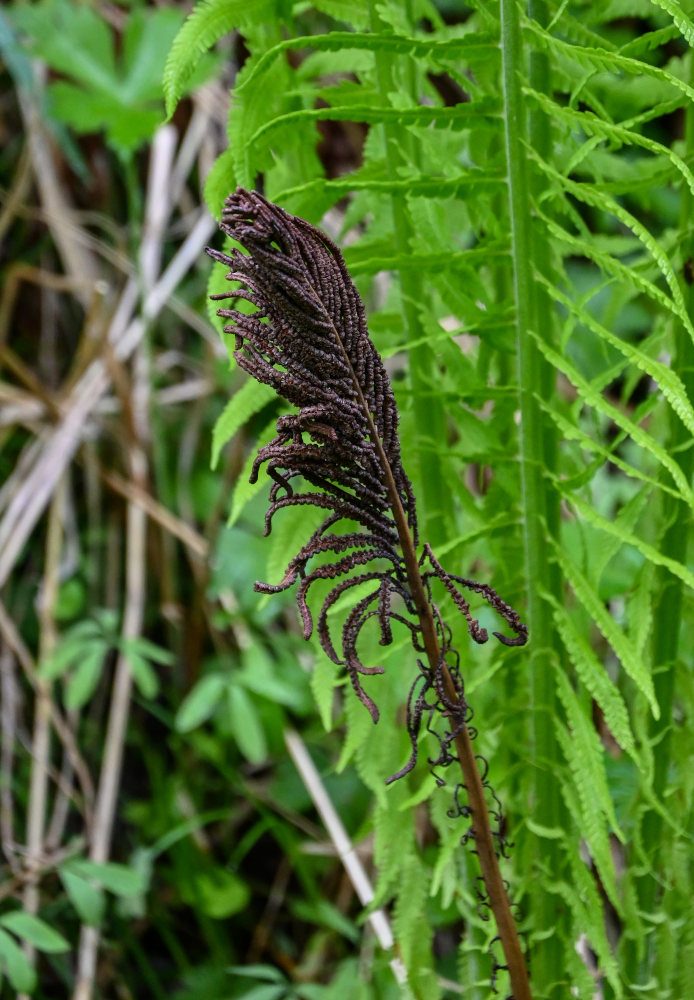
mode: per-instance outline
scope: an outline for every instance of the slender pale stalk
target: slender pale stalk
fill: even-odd
[[[27,852],[25,863],[29,876],[23,895],[23,910],[33,916],[38,912],[40,901],[38,874],[42,861],[48,803],[48,785],[51,738],[51,713],[52,693],[50,683],[39,678],[35,690],[34,725],[32,739],[32,759],[27,826]],[[41,625],[40,658],[45,660],[50,654],[56,642],[54,615],[62,541],[62,522],[66,491],[66,482],[63,476],[50,505],[46,545],[46,561],[39,613]],[[32,945],[26,943],[25,951],[32,961],[36,951]],[[28,1000],[28,994],[20,994],[19,1000]]]
[[[305,745],[298,733],[287,729],[284,734],[285,743],[332,841],[337,854],[345,869],[361,904],[367,907],[375,896],[367,873],[351,842],[342,822],[323,784]],[[382,908],[369,913],[368,920],[380,946],[388,952],[395,944],[388,916]],[[407,975],[401,959],[395,956],[390,963],[396,982],[403,987],[407,982]]]
[[[528,331],[548,335],[538,320],[537,293],[533,269],[542,266],[546,253],[533,223],[532,200],[525,148],[526,133],[521,83],[525,70],[522,50],[518,0],[501,0],[501,26],[506,144],[516,318],[516,350],[520,420],[520,448],[521,502],[527,588],[527,623],[533,646],[530,659],[533,711],[533,747],[535,767],[533,814],[538,823],[549,828],[557,827],[561,813],[559,786],[551,768],[558,755],[552,724],[555,700],[553,672],[549,663],[554,631],[549,607],[540,595],[544,591],[558,593],[559,583],[547,557],[546,532],[558,528],[558,507],[549,497],[543,470],[556,468],[556,444],[553,431],[549,433],[536,394],[552,395],[554,374],[544,360]],[[533,895],[534,926],[547,936],[539,942],[533,961],[537,988],[548,993],[562,971],[560,938],[552,932],[558,920],[556,897],[542,888]],[[544,840],[534,860],[557,876],[558,848],[555,840]],[[535,58],[533,73],[535,86],[547,86],[548,66]],[[546,147],[550,139],[545,125],[535,121],[533,139]],[[544,4],[534,3],[530,12],[543,18]]]
[[[452,521],[451,491],[445,484],[442,472],[439,445],[446,438],[445,414],[435,386],[435,375],[432,352],[425,343],[410,349],[408,367],[412,388],[415,434],[415,451],[419,468],[419,485],[418,494],[424,513],[423,535],[435,547],[449,538]],[[417,270],[400,275],[401,312],[406,340],[411,342],[420,339],[422,332],[417,306],[425,301],[426,293]],[[394,253],[404,259],[411,251],[412,232],[406,195],[396,192],[391,195]],[[396,177],[402,158],[400,147],[403,132],[396,126],[383,125],[386,171],[390,177]],[[378,94],[384,106],[389,103],[389,94],[395,87],[392,77],[391,56],[376,50],[374,54]],[[370,0],[370,22],[372,31],[377,32],[382,28],[374,0]],[[412,158],[417,162],[417,150],[413,143]],[[413,103],[417,103],[417,93],[410,93]],[[411,19],[410,5],[405,6]],[[414,87],[414,79],[409,84]]]

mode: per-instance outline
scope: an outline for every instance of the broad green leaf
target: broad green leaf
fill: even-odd
[[[220,453],[223,447],[235,434],[244,423],[261,410],[269,402],[277,398],[273,388],[250,377],[234,393],[216,422],[213,431],[211,465],[213,469],[217,467]]]
[[[159,681],[157,675],[150,662],[143,657],[132,651],[126,654],[127,662],[136,685],[143,697],[150,700],[155,698],[159,691]]]
[[[243,0],[201,0],[194,8],[173,41],[164,69],[162,82],[166,103],[167,118],[171,117],[179,100],[185,91],[187,84],[204,55],[219,39],[250,21],[261,23],[273,14],[273,0],[256,0],[252,5]]]
[[[70,709],[80,708],[87,703],[94,693],[101,677],[104,666],[104,660],[106,651],[102,643],[98,643],[83,651],[82,655],[67,680],[65,691],[65,704]]]
[[[75,908],[81,920],[88,925],[96,927],[100,926],[104,910],[105,901],[102,891],[90,881],[72,870],[69,862],[58,869],[60,877],[68,897]]]
[[[61,871],[65,871],[84,879],[92,880],[113,894],[119,896],[139,895],[147,889],[147,885],[141,873],[128,866],[114,862],[104,862],[98,863],[84,858],[73,858],[61,867]]]
[[[176,664],[176,657],[174,653],[167,649],[158,645],[144,637],[140,636],[136,638],[127,638],[120,640],[120,647],[123,652],[127,654],[133,653],[142,657],[152,662],[165,666],[170,666]]]
[[[217,673],[207,675],[200,679],[184,699],[176,713],[174,725],[177,731],[183,733],[188,732],[205,722],[216,710],[220,699],[227,685],[227,679],[225,675]]]
[[[228,684],[226,690],[226,700],[231,730],[241,753],[251,763],[258,764],[266,760],[268,751],[264,732],[256,707],[244,688],[237,684]]]
[[[21,910],[15,910],[0,916],[0,926],[42,951],[50,953],[61,953],[69,950],[70,946],[67,940],[51,926],[41,919]]]
[[[37,975],[32,963],[12,937],[4,931],[0,929],[0,966],[6,973],[12,987],[18,992],[33,993],[37,984]]]
[[[94,623],[83,623],[89,627],[89,634],[78,635],[73,632],[69,632],[59,641],[54,650],[47,660],[42,663],[39,669],[39,676],[46,681],[52,681],[66,673],[74,663],[78,664],[87,657],[104,657],[108,651],[108,647]]]

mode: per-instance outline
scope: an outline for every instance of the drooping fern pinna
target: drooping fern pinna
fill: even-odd
[[[297,412],[277,418],[277,437],[259,450],[251,473],[255,481],[263,464],[273,481],[264,532],[269,535],[276,512],[290,506],[313,505],[325,511],[323,522],[288,564],[283,580],[277,585],[256,582],[255,589],[263,593],[281,592],[298,582],[297,598],[306,639],[312,634],[314,624],[307,593],[317,580],[330,583],[316,622],[321,645],[332,661],[345,669],[358,696],[377,723],[379,709],[362,685],[361,677],[384,672],[382,667],[363,664],[357,648],[361,630],[375,618],[383,646],[391,644],[393,621],[409,629],[419,668],[410,690],[407,719],[412,748],[409,762],[386,781],[391,782],[411,771],[417,760],[417,740],[422,720],[440,717],[445,723],[434,768],[459,760],[468,801],[459,811],[472,822],[469,833],[479,857],[489,904],[495,916],[515,999],[531,997],[527,973],[496,856],[505,847],[500,829],[493,830],[482,780],[472,748],[471,714],[451,633],[432,597],[431,582],[439,579],[467,621],[471,637],[478,643],[487,642],[488,634],[473,617],[461,587],[479,594],[504,618],[514,635],[494,634],[505,645],[523,645],[528,631],[517,614],[490,586],[445,572],[428,544],[419,547],[414,494],[401,462],[396,404],[385,368],[369,337],[363,305],[337,246],[313,225],[292,216],[257,193],[238,189],[225,203],[220,229],[244,248],[227,254],[208,248],[208,254],[228,268],[227,279],[241,287],[213,296],[216,300],[245,300],[252,309],[220,308],[218,315],[231,322],[224,330],[235,335],[238,365],[297,407]],[[353,588],[360,588],[343,624],[339,653],[329,627],[330,610]],[[334,530],[343,522],[348,530]]]

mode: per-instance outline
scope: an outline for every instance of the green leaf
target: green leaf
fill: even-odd
[[[601,708],[607,725],[620,746],[638,761],[638,757],[626,707],[620,691],[610,679],[604,666],[598,660],[583,634],[579,632],[567,611],[551,595],[546,595],[554,607],[554,619],[575,670],[582,683]]]
[[[648,700],[655,718],[659,718],[660,710],[656,700],[651,673],[626,636],[611,616],[597,593],[577,567],[562,550],[558,544],[552,540],[555,556],[567,580],[570,584],[577,598],[592,617],[602,634],[610,644],[625,670]]]
[[[67,708],[72,709],[80,708],[87,703],[95,691],[101,677],[104,664],[105,651],[104,643],[93,643],[89,649],[83,649],[82,656],[67,681],[65,692],[65,703]]]
[[[32,963],[22,950],[8,934],[0,929],[0,964],[6,972],[12,987],[18,992],[33,993],[37,984],[37,975]]]
[[[131,651],[127,654],[127,662],[136,685],[143,697],[149,700],[154,699],[157,695],[159,691],[159,681],[157,675],[150,662],[143,657]]]
[[[19,19],[22,28],[30,34],[34,51],[52,67],[69,78],[51,83],[48,89],[53,114],[80,134],[106,129],[108,142],[123,156],[127,156],[152,135],[162,118],[159,101],[161,76],[167,52],[181,21],[181,13],[173,8],[134,11],[128,16],[123,35],[122,57],[116,62],[113,34],[106,22],[87,5],[58,1],[22,8]]]
[[[268,752],[264,733],[257,710],[244,688],[236,684],[228,684],[226,690],[227,705],[231,728],[235,740],[243,756],[251,763],[258,764],[266,760]]]
[[[211,466],[214,470],[217,466],[220,453],[223,447],[244,423],[261,410],[271,401],[276,398],[276,394],[272,388],[254,379],[247,379],[232,396],[215,424],[213,431]]]
[[[136,638],[125,638],[120,640],[119,645],[122,651],[129,655],[133,653],[150,661],[165,666],[173,666],[176,662],[176,656],[169,650],[156,644],[141,636]]]
[[[100,633],[97,626],[92,622],[82,623],[86,629],[79,635],[76,630],[67,633],[60,639],[49,658],[42,663],[38,672],[40,678],[46,681],[52,681],[64,675],[74,663],[79,663],[86,656],[105,656],[108,651],[108,647]]]
[[[0,925],[21,939],[26,941],[41,951],[52,953],[60,953],[70,950],[69,942],[59,933],[40,918],[20,910],[15,910],[0,916]]]
[[[283,973],[276,966],[261,964],[255,964],[251,963],[246,965],[235,965],[227,968],[228,972],[241,977],[255,978],[272,982],[279,982],[286,983],[286,979]]]
[[[88,880],[72,870],[69,862],[58,868],[59,875],[69,899],[75,908],[81,920],[90,926],[99,927],[102,920],[105,902],[103,892]]]
[[[90,879],[117,896],[129,896],[142,894],[147,888],[147,883],[141,872],[136,871],[132,868],[125,865],[113,862],[106,862],[98,863],[84,858],[73,858],[61,866],[61,870],[75,875],[83,879]]]
[[[248,502],[262,490],[268,490],[267,476],[261,471],[255,484],[250,482],[251,471],[255,460],[255,450],[249,454],[240,473],[233,492],[229,517],[227,523],[227,527],[232,527],[238,520]],[[258,440],[262,442],[270,440],[274,435],[276,424],[276,417],[274,417],[263,427],[258,436]]]
[[[205,676],[199,680],[180,705],[175,717],[174,725],[176,730],[181,733],[188,732],[205,722],[216,710],[227,683],[226,675],[219,673],[213,673]]]
[[[173,41],[164,69],[162,83],[166,104],[167,119],[171,117],[190,79],[204,54],[220,39],[233,30],[250,22],[262,23],[273,14],[273,0],[256,0],[252,5],[245,0],[203,0],[195,6]]]
[[[248,905],[250,898],[250,891],[245,882],[232,872],[218,866],[198,872],[193,872],[190,886],[185,895],[202,913],[214,919],[225,919],[243,911]]]

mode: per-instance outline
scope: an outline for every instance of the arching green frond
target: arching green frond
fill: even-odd
[[[659,550],[633,533],[622,528],[617,519],[610,520],[604,517],[577,495],[572,495],[570,499],[571,503],[587,521],[606,533],[611,534],[625,544],[631,545],[652,563],[666,568],[673,574],[678,577],[689,587],[694,591],[694,574],[682,563],[661,554]]]
[[[566,355],[562,355],[545,345],[531,330],[531,335],[536,341],[541,351],[557,370],[563,373],[575,387],[584,402],[609,418],[632,438],[634,442],[652,454],[662,467],[669,472],[677,486],[681,496],[692,509],[694,509],[694,492],[689,485],[678,463],[652,435],[622,413],[619,408],[607,402],[599,392],[583,378]]]
[[[270,135],[281,129],[289,128],[298,122],[335,121],[352,121],[370,125],[391,124],[399,126],[414,125],[459,129],[489,123],[500,114],[501,106],[497,99],[490,98],[449,108],[421,106],[397,108],[386,106],[381,107],[362,105],[316,109],[308,108],[286,113],[264,124],[249,137],[247,144],[251,149],[261,138],[266,141]]]
[[[542,276],[538,278],[545,286],[549,294],[577,317],[584,324],[621,353],[638,368],[649,375],[659,387],[674,410],[692,435],[694,435],[694,408],[688,398],[685,386],[679,375],[672,368],[657,360],[652,358],[631,343],[616,336],[600,323],[578,302],[571,299]]]
[[[622,72],[629,77],[648,77],[682,92],[691,100],[694,100],[694,88],[668,71],[643,61],[598,47],[572,45],[543,31],[534,21],[525,21],[524,29],[540,47],[559,58],[575,61],[579,65],[585,68],[605,72]]]
[[[167,59],[162,83],[166,102],[167,117],[171,117],[188,81],[193,74],[203,55],[213,47],[216,42],[235,29],[254,19],[260,21],[272,14],[275,0],[256,0],[252,5],[243,0],[200,0],[189,15],[175,39]]]
[[[604,715],[606,724],[622,748],[628,752],[638,761],[638,756],[626,706],[618,687],[611,681],[603,665],[598,660],[585,636],[578,630],[570,615],[554,598],[548,597],[553,605],[556,624],[575,670],[581,682],[599,706]]]
[[[649,702],[653,714],[657,717],[660,710],[655,698],[652,677],[647,665],[639,655],[625,634],[612,618],[598,594],[572,560],[563,552],[559,546],[555,544],[554,549],[556,558],[566,579],[571,586],[576,596],[611,646],[626,671]]]
[[[655,4],[670,15],[675,25],[690,45],[694,45],[694,23],[688,15],[686,14],[681,5],[677,0],[652,0]]]

